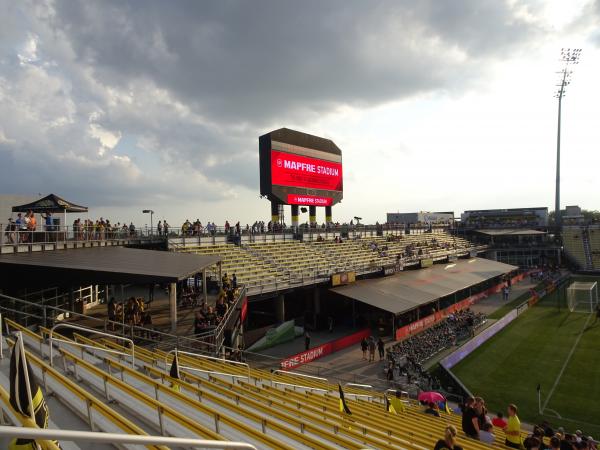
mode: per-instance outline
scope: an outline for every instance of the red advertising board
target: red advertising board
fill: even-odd
[[[287,370],[295,368],[299,366],[313,361],[317,359],[358,343],[364,338],[370,337],[371,333],[370,329],[364,329],[364,330],[318,346],[284,359],[279,363],[282,369]]]
[[[331,206],[333,203],[333,198],[329,197],[322,197],[318,196],[306,195],[288,194],[287,199],[287,203],[291,205],[326,206]]]
[[[295,154],[272,150],[271,155],[271,181],[273,185],[288,186],[323,190],[342,191],[342,164],[325,160],[303,156]]]

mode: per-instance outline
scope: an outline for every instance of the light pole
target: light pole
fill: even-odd
[[[562,100],[566,93],[566,88],[570,83],[572,71],[569,66],[579,63],[581,48],[576,49],[564,48],[561,51],[561,56],[560,60],[563,64],[563,68],[559,72],[559,82],[557,91],[554,96],[558,99],[558,118],[557,131],[556,176],[555,199],[555,223],[557,235],[560,235],[562,220],[560,210],[560,155],[561,133],[561,116]]]
[[[145,214],[150,214],[151,230],[151,234],[153,234],[153,217],[154,211],[152,210],[146,209],[142,211]]]

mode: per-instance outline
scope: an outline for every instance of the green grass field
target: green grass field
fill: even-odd
[[[595,315],[569,312],[566,306],[564,288],[543,299],[540,303],[523,314],[504,330],[492,338],[454,368],[453,372],[468,388],[473,394],[483,396],[491,413],[505,410],[508,403],[515,403],[519,408],[521,420],[531,423],[538,423],[545,419],[555,426],[561,425],[572,431],[580,429],[596,438],[600,438],[600,321],[595,322]],[[542,388],[542,405],[546,405],[542,416],[538,412],[538,401],[536,387],[539,382]]]

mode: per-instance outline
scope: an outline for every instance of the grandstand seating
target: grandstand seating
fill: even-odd
[[[566,252],[575,262],[581,269],[590,270],[600,270],[600,226],[596,225],[588,226],[564,226],[562,235],[564,247]]]
[[[394,236],[369,236],[351,239],[344,239],[340,243],[332,239],[306,241],[292,240],[269,242],[253,242],[238,246],[231,244],[205,245],[191,245],[176,249],[182,252],[202,254],[219,254],[223,259],[222,271],[230,275],[235,273],[239,282],[247,286],[249,293],[264,292],[304,284],[311,284],[326,279],[335,273],[351,271],[361,274],[376,272],[384,266],[396,264],[399,254],[404,265],[418,264],[419,259],[428,258],[439,260],[446,258],[451,254],[459,256],[466,255],[473,246],[469,241],[456,237],[444,232],[413,234]],[[406,246],[414,246],[419,253],[414,256],[404,256]]]
[[[443,412],[441,418],[425,415],[417,404],[406,402],[406,412],[395,415],[384,411],[383,394],[362,388],[345,387],[347,403],[352,412],[350,416],[340,413],[337,386],[323,379],[309,378],[292,373],[273,373],[233,362],[179,353],[180,379],[170,377],[169,372],[173,353],[135,347],[135,362],[130,359],[131,350],[110,339],[90,338],[75,334],[73,340],[52,333],[62,341],[54,341],[52,367],[49,362],[48,330],[40,327],[40,335],[6,319],[9,330],[22,330],[29,360],[47,395],[51,392],[72,410],[73,414],[88,420],[90,429],[139,434],[150,433],[244,441],[254,445],[258,448],[291,449],[311,448],[316,449],[431,449],[449,422],[460,428],[460,416]],[[460,437],[462,447],[476,450],[490,448],[484,444]],[[496,441],[492,448],[503,448],[504,432],[496,429]],[[7,410],[6,395],[0,390],[1,408]],[[4,376],[0,384],[7,387],[7,380]]]

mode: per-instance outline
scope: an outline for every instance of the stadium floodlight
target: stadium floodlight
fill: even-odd
[[[566,87],[570,84],[572,72],[571,66],[579,64],[582,48],[577,48],[573,49],[569,48],[562,48],[560,60],[563,66],[559,73],[559,81],[555,95],[558,100],[558,114],[557,137],[557,152],[556,175],[555,200],[555,222],[557,235],[561,230],[560,197],[560,154],[561,132],[561,114],[562,100],[566,93]]]

